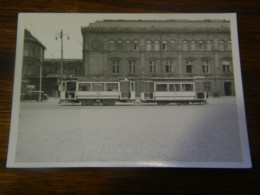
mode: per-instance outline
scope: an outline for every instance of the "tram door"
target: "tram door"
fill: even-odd
[[[125,100],[135,100],[135,83],[131,81],[122,81],[120,82],[121,94],[121,98]]]
[[[144,81],[146,82],[142,82],[141,85],[141,99],[146,100],[151,100],[153,99],[154,87],[154,82],[146,81],[148,82]]]
[[[75,95],[76,87],[76,81],[62,81],[61,85],[60,86],[60,100],[72,100],[76,99],[76,93]]]

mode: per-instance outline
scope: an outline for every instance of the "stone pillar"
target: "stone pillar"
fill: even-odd
[[[178,71],[178,75],[182,75],[181,76],[183,75],[182,66],[182,54],[178,52],[177,57],[177,65],[178,69],[177,67]]]

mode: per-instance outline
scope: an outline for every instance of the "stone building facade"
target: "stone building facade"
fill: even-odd
[[[40,72],[43,64],[45,47],[40,41],[36,38],[26,29],[24,31],[24,43],[23,54],[22,75],[22,79],[21,96],[25,95],[25,93],[29,90],[28,88],[30,87],[30,90],[39,91],[40,79]]]
[[[231,40],[230,29],[230,22],[222,20],[203,20],[199,21],[183,20],[166,20],[162,21],[150,20],[106,20],[93,23],[86,27],[82,27],[83,45],[83,70],[86,78],[127,79],[135,80],[138,90],[139,81],[160,80],[174,80],[191,79],[195,81],[197,91],[206,91],[211,95],[215,94],[226,95],[235,95],[234,84]]]

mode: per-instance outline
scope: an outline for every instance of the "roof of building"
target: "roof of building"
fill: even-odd
[[[81,59],[63,59],[63,64],[66,65],[82,65],[82,61],[84,60]],[[44,59],[44,64],[53,65],[60,65],[61,61],[60,57],[59,59],[55,58],[50,58],[48,59]]]
[[[26,41],[30,41],[35,43],[39,45],[45,49],[47,48],[36,38],[26,29],[25,28],[24,35],[24,40]]]
[[[199,32],[203,31],[218,32],[230,32],[230,22],[225,20],[201,20],[197,21],[187,20],[104,20],[102,21],[98,21],[91,23],[86,27],[82,27],[82,32],[120,32],[124,31],[133,32],[195,32],[199,31]]]

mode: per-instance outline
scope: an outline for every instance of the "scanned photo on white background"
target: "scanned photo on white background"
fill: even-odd
[[[251,164],[244,107],[237,32],[236,14],[66,14],[44,13],[19,13],[13,103],[8,154],[7,167],[175,167],[228,168],[250,168]]]

